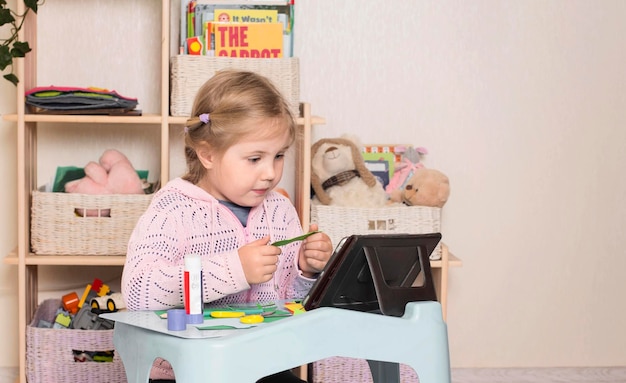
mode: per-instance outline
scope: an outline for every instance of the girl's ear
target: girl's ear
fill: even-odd
[[[196,151],[198,158],[202,164],[204,168],[209,169],[211,169],[214,165],[215,156],[210,146],[208,145],[202,145]]]

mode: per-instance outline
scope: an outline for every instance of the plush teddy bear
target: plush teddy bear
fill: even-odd
[[[426,168],[417,168],[402,190],[393,191],[391,195],[391,201],[401,202],[409,206],[443,207],[448,199],[450,191],[450,186],[448,177],[438,170]]]
[[[387,205],[388,197],[381,184],[367,168],[357,145],[352,140],[345,138],[326,138],[318,141],[311,146],[311,184],[315,194],[311,203],[318,204],[352,207],[381,207]]]

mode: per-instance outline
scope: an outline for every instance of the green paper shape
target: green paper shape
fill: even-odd
[[[307,233],[293,238],[279,241],[277,241],[271,244],[273,246],[283,246],[296,241],[300,241],[305,239],[310,236],[316,233],[318,233],[321,231],[313,231],[308,233]]]
[[[197,329],[202,330],[231,330],[235,329],[237,330],[244,329],[248,329],[256,326],[240,327],[238,327],[226,325],[215,325],[213,326],[196,326]]]

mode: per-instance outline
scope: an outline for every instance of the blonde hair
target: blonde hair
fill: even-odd
[[[218,72],[198,89],[192,109],[192,116],[185,125],[185,155],[187,166],[187,172],[182,178],[197,185],[206,171],[195,152],[203,145],[208,145],[213,153],[220,155],[243,137],[256,134],[259,138],[284,134],[285,129],[289,130],[290,143],[294,142],[296,132],[295,121],[288,103],[277,88],[266,78],[256,73],[244,71],[225,70]],[[255,121],[274,120],[269,131],[258,131],[258,126]]]

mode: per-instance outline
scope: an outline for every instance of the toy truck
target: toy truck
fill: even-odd
[[[114,312],[126,308],[126,306],[121,293],[113,293],[109,295],[99,296],[91,299],[90,304],[91,308],[104,311]]]

